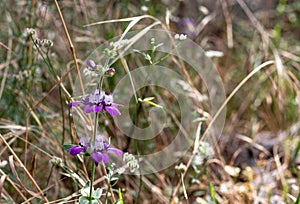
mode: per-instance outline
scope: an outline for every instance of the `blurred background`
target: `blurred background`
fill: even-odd
[[[299,195],[300,141],[299,135],[300,91],[300,1],[292,0],[184,0],[104,1],[65,0],[58,2],[75,49],[79,67],[95,48],[112,38],[121,35],[129,23],[121,21],[86,27],[83,26],[92,23],[144,15],[154,16],[162,24],[155,27],[185,34],[203,48],[216,66],[222,78],[227,96],[257,66],[268,60],[275,60],[275,64],[255,74],[234,96],[227,106],[226,122],[223,133],[215,148],[215,156],[204,159],[200,166],[194,165],[188,171],[184,181],[188,200],[184,195],[184,188],[180,188],[173,202],[182,203],[294,203]],[[0,4],[0,133],[42,189],[47,189],[47,198],[54,203],[75,202],[76,198],[71,194],[81,189],[71,176],[74,172],[85,181],[89,178],[86,167],[87,161],[79,161],[69,156],[62,148],[63,143],[78,142],[68,105],[77,74],[75,69],[70,47],[54,1],[46,1],[2,0]],[[166,170],[142,177],[130,175],[122,175],[115,189],[122,188],[124,203],[170,203],[175,186],[180,182],[180,171],[174,170],[179,163]],[[12,152],[4,142],[0,139],[0,185],[1,203],[20,203],[28,199],[32,203],[38,203],[39,199],[29,192],[36,190],[22,169],[19,162],[8,161]],[[119,132],[110,118],[101,124],[111,137],[117,147],[133,153],[137,152],[136,143],[129,140]],[[31,40],[24,33],[26,28],[34,28],[39,38],[53,41],[53,45],[47,53],[47,58],[43,59]],[[168,141],[162,141],[161,137],[155,140],[140,144],[145,151],[154,151],[172,140],[175,129],[171,127],[165,135]],[[134,26],[133,30],[144,28],[153,23],[153,19],[145,18]],[[205,92],[205,87],[200,78],[193,81],[201,92]],[[49,162],[54,157],[60,157],[63,162],[59,165]],[[129,67],[134,67],[139,61],[133,57],[128,61]],[[117,82],[117,77],[106,82],[113,88]],[[140,114],[141,118],[147,118],[143,112],[132,110],[136,114]],[[181,163],[186,164],[191,153],[182,159]],[[134,121],[143,127],[147,121]],[[162,90],[158,90],[159,95],[169,96]],[[119,78],[125,73],[122,68],[119,73]],[[194,75],[188,70],[192,80]],[[100,169],[96,176],[101,177]]]

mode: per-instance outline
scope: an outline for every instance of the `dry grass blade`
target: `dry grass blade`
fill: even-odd
[[[0,136],[3,142],[8,148],[13,155],[13,156],[17,162],[18,162],[20,166],[24,171],[28,177],[29,177],[31,181],[37,189],[39,191],[39,195],[42,196],[42,197],[47,203],[49,202],[47,198],[44,196],[43,196],[43,192],[39,186],[36,182],[35,180],[30,174],[22,162],[19,158],[15,153],[14,151],[9,145],[6,141],[4,137],[3,137],[1,133]]]
[[[119,42],[123,40],[123,39],[133,26],[139,22],[142,18],[143,17],[140,17],[136,18],[130,22],[126,29],[125,30],[122,34],[119,40]]]
[[[222,9],[225,17],[227,32],[227,43],[229,48],[233,48],[233,39],[232,22],[230,16],[229,9],[228,11],[228,6],[226,0],[220,0],[221,2]]]
[[[12,38],[10,37],[8,40],[7,53],[5,67],[4,74],[1,82],[0,93],[0,99],[1,99],[5,84],[8,72],[9,66],[11,60],[12,48]],[[12,30],[10,29],[8,29],[8,36],[13,36],[12,35]],[[10,23],[11,22],[11,18],[8,12],[7,15],[7,19]]]
[[[22,181],[21,181],[15,168],[14,162],[13,160],[13,156],[11,156],[13,155],[9,156],[9,164],[12,172],[15,178],[18,182],[18,183],[21,187],[21,188],[32,196],[35,197],[41,198],[41,196],[39,194],[32,191],[26,188]]]
[[[9,50],[11,50],[9,47],[4,44],[5,43],[0,42],[0,45],[6,49]]]
[[[70,36],[62,14],[59,6],[57,0],[54,0],[57,10],[59,14],[59,16],[63,25],[64,30],[71,50],[74,62],[77,73],[77,74],[81,89],[83,95],[86,95],[83,93],[85,93],[83,84],[81,76],[80,71],[78,64],[76,55],[75,48],[73,44]]]
[[[202,20],[197,27],[196,27],[194,32],[196,36],[198,36],[208,23],[213,20],[216,16],[216,13],[215,12],[211,13],[210,15],[208,15],[202,19]]]
[[[297,62],[300,62],[300,57],[290,52],[284,50],[280,50],[282,51],[279,51],[279,54],[287,58]]]
[[[267,48],[269,45],[273,53],[275,59],[275,63],[278,73],[279,77],[280,75],[279,81],[283,77],[287,78],[286,77],[286,73],[281,59],[276,48],[272,42],[269,42],[269,35],[265,30],[261,23],[259,22],[255,16],[248,7],[246,3],[242,0],[237,0],[238,3],[246,14],[250,20],[254,27],[254,28],[258,30],[262,37],[265,52],[267,52]]]
[[[3,185],[6,178],[6,175],[2,175],[0,179],[0,198],[1,196],[1,195],[3,191]]]
[[[136,17],[131,17],[127,18],[117,19],[102,21],[89,24],[87,25],[82,26],[85,27],[86,27],[98,25],[110,23],[123,22],[136,21],[138,19],[140,20],[144,18],[148,18],[155,19],[153,16],[147,15],[144,15]]]
[[[258,72],[263,68],[272,64],[274,64],[274,61],[270,60],[272,61],[269,61],[265,62],[257,67],[244,78],[231,93],[227,98],[219,109],[214,116],[210,122],[208,126],[200,140],[201,141],[205,138],[207,134],[210,129],[225,107],[232,98],[238,91],[254,74]],[[186,169],[183,173],[183,176],[185,176],[188,170],[192,163],[192,162],[195,155],[194,153],[189,160],[187,164],[187,168]],[[180,181],[175,188],[175,189],[172,195],[172,198],[175,198],[180,186]],[[198,146],[199,147],[194,147],[194,149],[198,149],[200,147]]]
[[[4,147],[0,152],[0,157],[5,151],[6,153],[7,148],[8,147]],[[16,137],[13,137],[9,142],[8,144],[11,145],[14,141],[15,143]],[[0,144],[1,146],[1,142]]]
[[[144,184],[145,184],[147,188],[157,195],[157,196],[160,201],[160,203],[169,203],[169,199],[163,195],[163,194],[160,188],[159,188],[150,182],[146,177],[142,177],[142,180]]]
[[[18,193],[24,200],[28,200],[27,199],[25,196],[15,184],[9,177],[9,176],[4,173],[2,169],[0,169],[0,173],[4,176],[5,176],[6,179]]]
[[[278,175],[276,176],[280,178],[280,181],[283,187],[284,186],[286,185],[286,181],[284,175],[284,171],[287,167],[288,166],[284,164],[282,165],[280,161],[280,156],[278,154],[278,147],[276,144],[273,149],[274,149],[274,159],[277,169]]]
[[[243,135],[238,134],[237,137],[237,138],[241,139],[241,140],[246,142],[250,144],[257,149],[263,152],[267,155],[269,156],[271,155],[269,151],[264,147],[261,145],[254,142],[253,139],[250,138]]]
[[[246,14],[255,28],[259,31],[262,37],[262,39],[264,43],[268,43],[268,35],[265,30],[264,28],[261,24],[256,18],[255,16],[248,7],[246,3],[242,0],[237,0],[238,3],[243,10]]]

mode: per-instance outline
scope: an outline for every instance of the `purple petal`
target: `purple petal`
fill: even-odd
[[[104,96],[104,101],[105,105],[112,105],[113,101],[113,95],[111,94],[107,95],[106,93]]]
[[[100,105],[101,106],[95,105],[94,110],[94,112],[99,112],[104,108],[102,107],[104,106]]]
[[[83,103],[88,103],[89,101],[89,96],[87,97],[82,99]]]
[[[112,103],[112,106],[115,107],[123,107],[125,105],[114,103]]]
[[[84,112],[87,113],[89,113],[93,112],[94,108],[95,105],[90,106],[92,105],[86,105],[84,108]]]
[[[110,68],[104,73],[111,77],[112,76],[115,74],[115,69],[112,67]]]
[[[111,106],[106,106],[105,109],[110,115],[114,117],[114,116],[121,115],[120,111],[115,107]]]
[[[104,163],[108,163],[109,159],[109,157],[107,153],[102,153],[102,158]]]
[[[91,147],[90,146],[90,144],[88,139],[87,136],[82,136],[80,139],[79,144],[80,142],[80,146],[81,145],[85,148]]]
[[[123,153],[120,149],[114,148],[108,148],[108,151],[116,154],[120,156],[124,155],[123,154]]]
[[[104,150],[105,145],[104,140],[102,135],[97,135],[96,138],[94,145],[94,149],[100,151]]]
[[[86,61],[87,66],[92,67],[90,68],[94,68],[96,65],[94,61],[89,59],[89,60]]]
[[[196,24],[195,20],[194,19],[186,18],[182,18],[184,19],[180,19],[178,23],[178,24],[180,27],[187,26],[195,26]]]
[[[78,146],[74,146],[72,147],[68,150],[69,152],[72,156],[76,156],[77,155],[85,150],[83,147]]]
[[[69,105],[70,109],[71,108],[74,106],[82,104],[82,102],[80,101],[73,101],[75,102],[71,102]]]
[[[96,164],[97,163],[98,163],[102,161],[103,159],[103,154],[99,152],[93,152],[92,155],[92,157]]]

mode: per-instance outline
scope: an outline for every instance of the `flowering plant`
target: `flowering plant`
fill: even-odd
[[[99,77],[97,88],[91,93],[80,100],[71,102],[69,105],[70,109],[76,106],[82,107],[86,114],[94,114],[94,120],[93,133],[91,137],[85,136],[87,135],[82,135],[79,141],[78,145],[74,144],[64,145],[65,149],[73,156],[81,154],[85,156],[91,156],[93,160],[92,165],[92,171],[91,175],[90,182],[83,187],[81,191],[81,196],[79,199],[79,203],[97,203],[102,193],[102,189],[97,189],[95,192],[93,184],[95,173],[95,166],[101,163],[104,170],[104,174],[108,181],[107,182],[108,188],[112,197],[112,201],[115,201],[113,193],[110,185],[111,172],[107,174],[105,165],[109,165],[109,154],[111,153],[122,157],[123,153],[122,150],[112,147],[110,141],[106,142],[103,134],[97,134],[98,126],[98,119],[100,111],[105,111],[113,117],[120,115],[121,113],[118,108],[123,105],[115,103],[114,104],[113,93],[107,94],[102,90],[103,78],[113,76],[115,72],[115,68],[109,68],[106,63],[104,66],[96,64],[93,60],[87,60],[86,64],[88,70],[87,74],[91,74],[91,76],[95,77]]]
[[[109,159],[108,152],[113,153],[118,155],[121,156],[123,155],[123,152],[119,149],[111,147],[111,145],[110,144],[105,142],[104,140],[104,136],[102,135],[97,135],[95,141],[93,145],[91,145],[86,136],[82,136],[80,140],[79,145],[75,145],[69,148],[68,151],[72,156],[75,156],[81,153],[86,153],[87,155],[91,155],[95,163],[97,164],[100,162],[108,163]]]
[[[70,106],[71,109],[74,106],[81,105],[79,106],[84,106],[84,109],[85,113],[98,112],[105,110],[112,116],[116,116],[121,114],[119,110],[118,109],[119,106],[123,106],[120,104],[113,103],[113,94],[106,95],[104,91],[101,91],[100,93],[99,89],[96,89],[94,93],[90,94],[88,97],[84,98],[81,99],[83,100],[71,102],[69,106]]]

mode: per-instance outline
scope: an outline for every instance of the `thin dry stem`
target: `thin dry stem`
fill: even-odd
[[[39,192],[40,196],[46,201],[47,204],[49,202],[47,198],[43,194],[43,192],[39,186],[36,182],[35,180],[28,171],[22,162],[19,158],[15,153],[14,151],[9,145],[6,141],[4,137],[3,137],[1,133],[0,136],[3,142],[8,148],[17,162],[18,162],[20,166],[24,171],[29,178],[32,182],[36,188]]]
[[[233,48],[233,39],[232,22],[230,16],[229,10],[228,9],[228,5],[226,1],[227,0],[220,0],[225,19],[227,31],[227,43],[229,48]]]
[[[75,53],[75,48],[72,41],[68,31],[67,27],[65,23],[64,18],[61,11],[58,3],[57,0],[54,0],[59,16],[63,25],[64,30],[71,50],[74,62],[78,77],[82,93],[82,95],[85,95],[84,88],[81,76],[79,67],[77,62],[76,51]]]
[[[1,99],[4,88],[7,76],[10,63],[11,59],[12,49],[12,37],[10,37],[8,40],[8,46],[5,46],[5,45],[1,43],[1,45],[5,47],[7,49],[7,53],[5,67],[4,74],[1,82],[0,93],[0,101]],[[12,35],[12,30],[10,29],[8,29],[8,36],[13,36]],[[11,17],[9,16],[7,16],[7,18],[10,22],[11,21]],[[8,13],[7,15],[9,15]]]
[[[3,172],[3,171],[0,167],[0,173],[5,176],[6,176],[6,179],[12,186],[19,194],[26,202],[27,198],[25,196],[15,184],[10,178],[10,177],[5,174],[5,172]],[[28,203],[27,201],[26,203]]]

